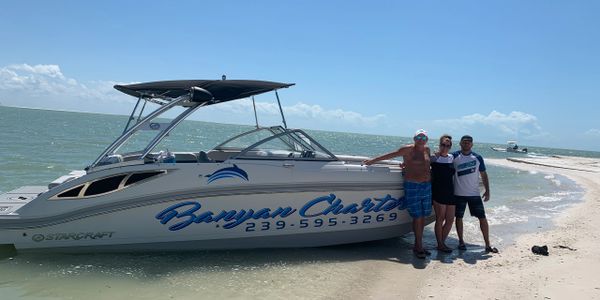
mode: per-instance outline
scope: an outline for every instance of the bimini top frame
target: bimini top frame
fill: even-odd
[[[132,96],[139,98],[152,99],[156,99],[160,102],[168,102],[181,96],[190,95],[189,101],[207,105],[245,98],[271,91],[292,86],[293,84],[264,81],[246,80],[178,80],[176,81],[162,81],[125,85],[114,85],[115,89]]]
[[[176,106],[188,107],[185,111],[171,121],[165,129],[161,130],[142,152],[139,158],[144,159],[163,138],[182,121],[200,107],[238,99],[246,98],[256,95],[292,86],[293,84],[264,81],[248,80],[179,80],[175,81],[162,81],[125,85],[115,85],[114,88],[126,94],[139,98],[122,135],[113,142],[86,170],[92,169],[109,156],[113,154],[140,129],[149,125],[151,121],[166,111]],[[142,110],[136,124],[129,128],[129,124],[135,113],[140,100],[150,101],[161,106],[141,119]],[[285,119],[281,110],[283,121]]]

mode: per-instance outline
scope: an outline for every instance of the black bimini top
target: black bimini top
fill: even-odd
[[[163,99],[176,98],[183,95],[191,93],[193,94],[191,101],[210,104],[245,98],[282,88],[286,88],[295,84],[264,81],[248,80],[175,80],[173,81],[161,81],[124,85],[115,85],[114,88],[126,94],[140,98],[159,98]]]

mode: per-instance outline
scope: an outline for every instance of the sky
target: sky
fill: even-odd
[[[118,114],[130,114],[136,100],[113,89],[115,84],[178,79],[220,79],[224,73],[228,79],[249,79],[296,83],[293,87],[279,91],[288,127],[401,136],[411,136],[419,128],[425,128],[433,138],[447,132],[456,137],[470,133],[477,141],[503,144],[508,140],[517,140],[523,145],[600,151],[600,32],[600,1],[259,1],[23,1],[1,0],[0,6],[0,105]],[[205,121],[240,124],[254,124],[251,100],[247,99],[201,109],[192,118]],[[259,122],[263,125],[281,124],[275,96],[266,94],[256,97]]]

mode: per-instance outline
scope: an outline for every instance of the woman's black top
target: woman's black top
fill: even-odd
[[[450,153],[446,156],[431,156],[431,166],[432,188],[432,200],[441,204],[451,205],[455,205],[454,196],[454,192],[453,177],[455,173],[453,162],[453,156]]]

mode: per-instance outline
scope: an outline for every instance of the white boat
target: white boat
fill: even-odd
[[[504,152],[521,153],[528,153],[528,152],[527,148],[519,148],[519,147],[516,141],[507,141],[507,145],[505,148],[499,147],[491,147],[492,150],[500,152]]]
[[[45,186],[26,186],[0,195],[0,246],[19,251],[91,252],[152,251],[180,251],[202,249],[266,248],[320,246],[376,240],[400,236],[411,230],[411,220],[404,206],[401,170],[396,162],[386,162],[371,166],[360,165],[366,157],[334,155],[302,130],[288,129],[282,112],[283,126],[259,127],[229,139],[209,151],[185,152],[155,151],[160,141],[188,116],[201,107],[274,91],[280,108],[278,90],[294,85],[274,82],[241,80],[185,80],[154,82],[114,86],[118,90],[136,97],[138,101],[122,134],[85,170],[74,171]],[[119,149],[142,129],[156,135],[139,151],[120,153]],[[167,123],[158,123],[156,118],[176,107],[184,111]],[[158,104],[157,109],[142,117],[147,102]]]

